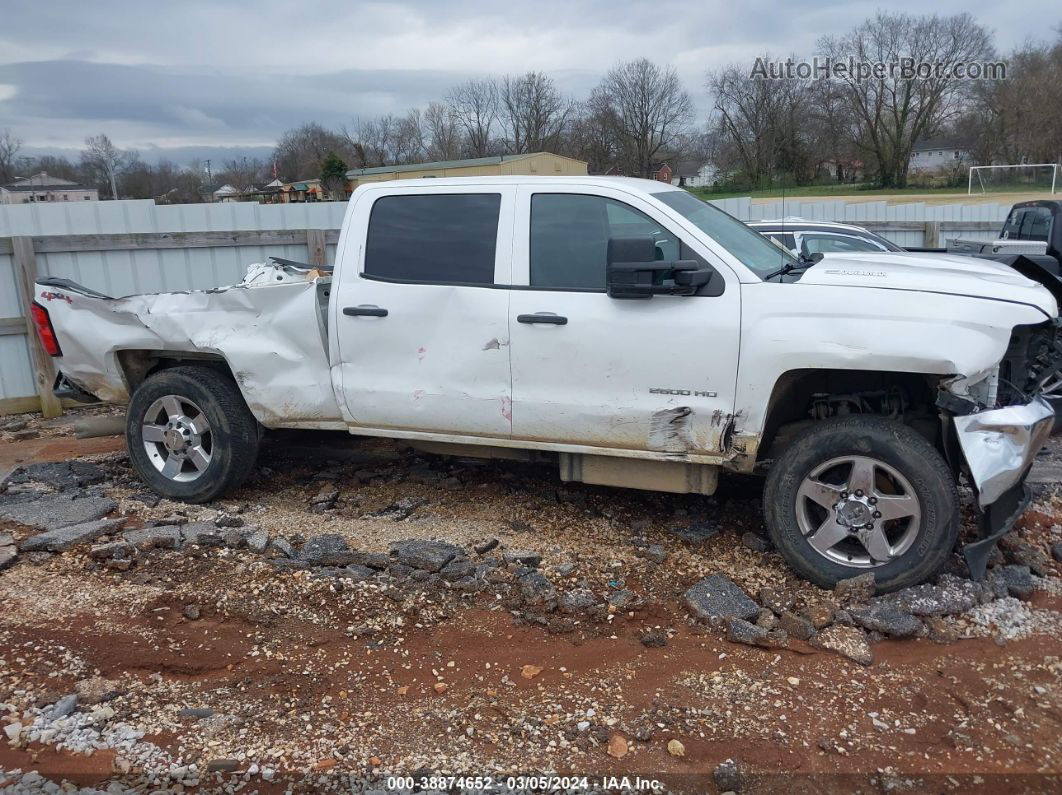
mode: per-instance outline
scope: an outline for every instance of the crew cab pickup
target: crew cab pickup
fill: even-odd
[[[1045,287],[997,263],[883,252],[803,261],[688,192],[659,182],[613,177],[499,177],[382,182],[358,187],[349,202],[332,271],[280,261],[251,266],[243,284],[189,293],[107,297],[64,280],[41,279],[33,314],[58,370],[60,392],[128,404],[127,435],[131,463],[150,488],[167,497],[203,503],[239,486],[252,472],[263,428],[344,429],[352,434],[396,438],[430,452],[552,461],[563,480],[681,493],[712,494],[720,471],[766,474],[764,516],[775,546],[797,572],[823,586],[871,570],[882,592],[933,578],[960,542],[958,480],[963,476],[973,488],[980,521],[963,549],[974,576],[982,575],[990,548],[1021,514],[1028,499],[1023,480],[1053,424],[1053,412],[1037,392],[1060,369],[1058,303]]]

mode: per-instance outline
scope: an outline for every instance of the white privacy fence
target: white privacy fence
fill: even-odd
[[[276,256],[311,262],[331,262],[346,206],[343,202],[267,205],[244,203],[157,205],[149,200],[0,205],[0,413],[34,410],[50,397],[50,363],[36,358],[26,319],[27,279],[34,275],[68,278],[107,295],[205,289],[231,284],[241,280],[247,264]],[[1010,207],[997,204],[942,204],[789,200],[755,204],[747,197],[712,202],[743,221],[797,216],[816,220],[843,221],[865,225],[903,246],[943,245],[946,239],[959,236],[991,240]]]
[[[205,289],[239,282],[248,263],[265,261],[270,255],[321,263],[332,261],[346,203],[267,204],[239,203],[158,206],[151,200],[123,201],[0,205],[0,414],[35,409],[50,387],[50,368],[34,366],[33,338],[26,334],[27,267],[32,267],[33,275],[67,278],[103,293],[118,296],[139,293]],[[16,239],[29,243],[29,264],[23,247],[23,262],[16,255]]]
[[[919,247],[935,244],[943,248],[946,240],[959,237],[985,241],[995,239],[1011,207],[1010,203],[933,203],[915,202],[892,204],[885,201],[858,201],[807,199],[800,198],[754,203],[747,197],[717,200],[712,203],[743,221],[770,220],[789,218],[850,223],[867,227],[903,247]],[[935,223],[940,236],[937,241],[927,240],[923,229],[916,225]]]

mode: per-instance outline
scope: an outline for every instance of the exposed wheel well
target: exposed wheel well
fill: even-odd
[[[778,457],[799,431],[818,420],[853,414],[871,414],[895,418],[914,428],[941,450],[942,445],[939,421],[934,409],[935,393],[940,376],[904,372],[821,369],[799,369],[786,372],[776,382],[769,401],[766,420],[758,454],[760,462]]]
[[[130,396],[147,377],[159,371],[185,365],[201,365],[222,373],[235,381],[235,376],[226,360],[221,355],[207,353],[152,350],[124,350],[116,352]]]

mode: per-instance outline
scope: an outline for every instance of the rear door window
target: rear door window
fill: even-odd
[[[494,193],[479,194],[437,194],[384,196],[374,203],[369,220],[363,276],[371,278],[420,283],[487,285],[494,283],[495,262],[501,195]]]

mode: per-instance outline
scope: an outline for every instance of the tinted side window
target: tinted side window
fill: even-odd
[[[656,240],[657,260],[668,261],[697,258],[683,244],[654,220],[624,203],[599,196],[572,194],[534,194],[531,203],[530,242],[530,285],[538,287],[565,289],[605,289],[607,245],[609,237],[651,236]]]
[[[1026,240],[1041,241],[1048,240],[1051,222],[1051,211],[1045,207],[1037,207],[1027,210],[1021,231],[1021,238]]]
[[[373,205],[368,228],[364,275],[423,282],[489,284],[494,282],[495,254],[501,195],[497,194],[436,194],[389,196],[378,199]]]
[[[1025,210],[1012,210],[1005,223],[1001,234],[1004,239],[1016,239],[1020,238],[1020,228],[1025,215]]]

